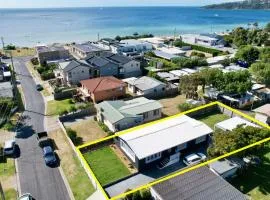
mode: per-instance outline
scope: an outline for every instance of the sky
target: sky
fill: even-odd
[[[62,7],[90,7],[117,6],[197,6],[210,4],[214,3],[218,3],[234,1],[236,0],[0,0],[0,8],[39,8]]]

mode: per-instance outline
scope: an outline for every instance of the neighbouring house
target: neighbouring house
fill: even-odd
[[[158,101],[152,100],[147,99],[143,97],[138,98],[127,101],[120,100],[112,101],[105,101],[96,105],[97,111],[97,119],[106,125],[110,130],[110,131],[115,132],[130,128],[146,122],[152,121],[161,118],[162,112],[161,114],[162,105]]]
[[[70,46],[70,53],[75,57],[79,59],[83,59],[89,56],[98,56],[103,52],[111,51],[110,50],[110,48],[102,47],[97,43],[91,42],[84,42],[86,43],[79,44],[75,44]]]
[[[44,45],[40,45],[36,46],[37,57],[41,65],[47,64],[49,62],[61,60],[65,60],[70,58],[70,55],[68,50],[63,47],[63,45],[58,44],[54,44],[52,45],[48,45],[50,46]]]
[[[125,56],[117,54],[106,52],[107,53],[102,53],[98,56],[92,56],[94,55],[89,56],[82,61],[90,66],[91,70],[92,77],[107,76],[114,76],[120,78],[126,78],[135,76],[140,76],[141,74],[140,62],[137,61]]]
[[[157,76],[162,79],[168,83],[179,83],[180,78],[177,76],[171,73],[165,72],[157,72]]]
[[[13,91],[13,87],[11,83],[12,82],[6,81],[8,82],[0,82],[0,97],[7,98],[13,98],[14,96]]]
[[[171,61],[174,59],[180,58],[180,56],[171,54],[166,52],[164,52],[160,50],[155,50],[152,52],[156,55],[154,56],[165,59]]]
[[[102,57],[118,65],[118,77],[122,78],[137,77],[141,75],[142,74],[140,64],[141,63],[137,61],[126,56],[117,54],[109,53],[103,53]]]
[[[206,46],[224,46],[225,43],[224,42],[223,38],[215,34],[182,34],[184,35],[180,35],[181,40],[186,43],[195,44]]]
[[[153,50],[153,47],[151,43],[146,42],[138,40],[133,39],[129,39],[127,40],[122,40],[121,42],[113,44],[110,46],[113,53],[122,54],[126,56],[133,57],[138,57],[142,56],[142,53],[147,52]]]
[[[153,97],[162,96],[165,92],[166,88],[166,84],[162,82],[151,77],[143,76],[144,77],[129,80],[127,83],[128,83],[128,91],[136,95],[148,97]]]
[[[238,94],[232,95],[221,95],[218,97],[220,101],[221,101],[225,104],[230,105],[232,107],[239,108],[243,108],[247,106],[251,106],[255,103],[254,102],[258,100],[258,98],[256,96],[249,92],[245,92],[247,93],[243,95]]]
[[[117,143],[130,160],[135,166],[139,171],[157,164],[159,162],[164,159],[171,158],[179,161],[181,154],[186,151],[204,145],[208,146],[210,135],[213,131],[212,129],[202,122],[196,120],[185,115],[182,115],[155,123],[142,128],[130,131],[128,134],[119,135]]]
[[[154,200],[215,200],[247,200],[244,194],[239,191],[228,182],[221,177],[212,172],[207,166],[203,166],[167,180],[154,185],[150,189],[150,191]]]
[[[92,99],[92,101],[97,103],[98,102],[105,100],[114,100],[119,98],[120,97],[125,96],[126,92],[126,84],[122,81],[116,78],[111,76],[106,76],[108,77],[103,77],[90,79],[81,81],[81,87],[79,90],[79,92],[83,100],[88,101]]]
[[[252,110],[256,113],[255,118],[261,122],[262,122],[269,125],[270,127],[270,104],[266,104],[262,106],[254,110]]]
[[[72,61],[60,62],[57,64],[57,68],[58,69],[54,70],[55,77],[60,80],[62,84],[67,85],[74,85],[80,83],[81,80],[85,80],[91,78],[90,69],[91,68],[87,65],[79,61],[73,60]]]
[[[225,56],[219,56],[208,58],[206,60],[209,66],[213,65],[222,64],[224,60],[225,61],[228,57],[228,56],[223,55]]]
[[[90,55],[83,60],[81,61],[90,66],[90,73],[93,78],[105,76],[113,76],[118,77],[119,71],[119,65],[103,57],[99,56]]]
[[[209,167],[211,171],[225,179],[229,179],[234,177],[237,176],[237,172],[241,167],[242,166],[237,163],[230,161],[232,160],[226,159],[222,159],[209,164]]]
[[[257,96],[260,100],[260,101],[265,102],[269,102],[270,100],[270,89],[265,86],[267,85],[261,84],[255,83],[254,85],[253,83],[252,89],[252,93]]]
[[[214,129],[220,129],[224,131],[231,131],[239,126],[243,125],[244,127],[249,126],[256,127],[260,127],[256,125],[255,124],[248,121],[242,118],[238,117],[232,117],[232,118],[222,121],[216,124],[215,123]]]

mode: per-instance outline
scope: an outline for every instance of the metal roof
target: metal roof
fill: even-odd
[[[158,80],[151,77],[144,76],[142,77],[141,77],[135,80],[131,81],[129,81],[129,85],[130,84],[135,86],[142,91],[144,91],[154,88],[158,87],[160,85],[164,85],[165,87],[165,83],[162,82]]]
[[[6,97],[13,98],[13,87],[11,83],[9,82],[0,82],[0,97]]]
[[[246,120],[239,117],[234,117],[232,118],[231,118],[227,120],[225,120],[216,124],[215,127],[219,128],[223,130],[227,130],[231,131],[236,128],[238,127],[236,126],[243,125],[247,126],[260,127]]]
[[[254,110],[254,112],[255,112],[267,115],[268,116],[270,116],[270,104],[266,104]]]
[[[127,134],[118,136],[127,143],[139,159],[142,159],[154,154],[158,153],[176,146],[206,135],[212,133],[212,129],[205,124],[201,122],[187,116],[183,115],[184,116],[179,116],[172,119],[168,119],[155,124],[150,125],[146,127],[132,131]]]
[[[153,53],[158,57],[163,58],[169,60],[176,58],[179,58],[179,56],[175,55],[162,51],[158,50],[154,50]]]
[[[227,182],[226,180],[210,171],[206,166],[199,168],[175,177],[166,181],[157,184],[152,186],[153,190],[164,200],[247,200],[244,194],[243,194]]]
[[[239,165],[230,161],[226,159],[222,159],[224,160],[219,160],[209,164],[210,169],[211,169],[217,173],[217,174],[221,175],[233,169],[241,167]]]
[[[105,101],[101,103],[100,103],[96,106],[101,109],[103,114],[111,123],[115,123],[125,118],[126,117],[137,117],[137,115],[139,115],[143,113],[162,108],[162,106],[158,101],[146,99],[145,97],[139,97],[141,98],[136,98],[132,100],[126,101],[118,100],[120,101]]]

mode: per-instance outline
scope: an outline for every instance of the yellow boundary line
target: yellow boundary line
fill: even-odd
[[[102,186],[96,177],[94,173],[87,162],[84,158],[80,150],[81,149],[95,144],[109,140],[121,135],[126,134],[132,131],[136,130],[164,121],[183,115],[185,115],[214,105],[218,105],[233,112],[234,113],[239,115],[250,120],[251,121],[256,123],[263,127],[269,129],[270,131],[270,127],[263,123],[250,116],[232,108],[222,103],[218,102],[214,102],[207,104],[172,116],[152,122],[134,127],[130,129],[119,132],[114,135],[82,145],[77,147],[76,150],[77,151],[79,156],[83,161],[83,162],[87,169],[93,177],[99,188],[102,192],[106,200],[116,200],[124,197],[127,195],[143,189],[146,189],[154,185],[165,181],[185,173],[201,167],[211,163],[218,160],[222,159],[237,153],[253,147],[270,141],[270,138],[267,138],[234,151],[223,155],[200,164],[191,167],[175,173],[156,180],[152,182],[139,187],[132,190],[128,192],[109,198],[106,193]]]

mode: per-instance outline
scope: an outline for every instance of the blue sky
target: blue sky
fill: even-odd
[[[177,5],[182,6],[187,6],[202,5],[214,3],[233,1],[234,0],[0,0],[0,8],[35,8],[58,7],[81,7],[104,6],[173,6]]]

